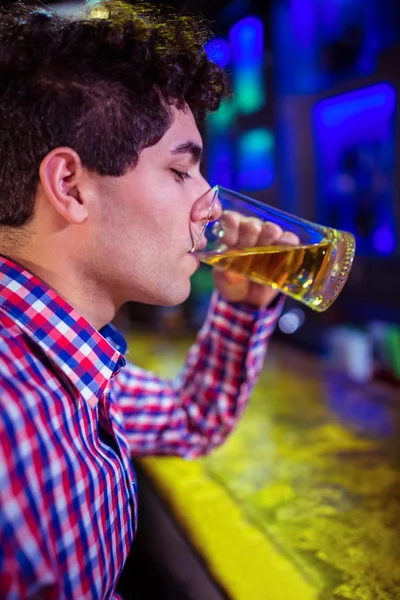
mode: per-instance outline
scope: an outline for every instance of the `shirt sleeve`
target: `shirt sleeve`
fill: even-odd
[[[268,343],[282,309],[283,300],[279,299],[274,308],[259,310],[245,305],[226,302],[214,291],[206,320],[187,356],[183,370],[175,380],[168,380],[128,363],[113,381],[119,407],[123,415],[126,435],[133,455],[139,456],[159,454],[178,455],[191,458],[206,454],[223,442],[234,428],[244,410],[263,365]]]

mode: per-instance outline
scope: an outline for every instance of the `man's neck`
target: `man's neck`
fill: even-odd
[[[69,304],[94,327],[99,330],[113,319],[118,310],[110,298],[83,274],[79,272],[77,266],[65,260],[58,260],[54,253],[34,250],[26,246],[19,252],[6,247],[0,242],[0,254],[19,264],[44,282]]]

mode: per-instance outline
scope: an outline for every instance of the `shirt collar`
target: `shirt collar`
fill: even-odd
[[[66,302],[42,281],[23,267],[0,255],[0,310],[9,315],[26,334],[37,343],[65,374],[78,391],[80,396],[94,408],[105,391],[110,380],[125,364],[124,356],[127,346],[123,336],[110,323],[98,331],[93,327]]]

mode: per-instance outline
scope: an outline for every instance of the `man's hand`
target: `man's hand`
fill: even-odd
[[[237,213],[230,212],[224,214],[224,243],[230,248],[247,248],[273,245],[277,244],[294,245],[299,243],[298,237],[290,232],[283,232],[279,226],[273,223],[265,223],[255,218],[245,218]],[[279,291],[269,286],[256,283],[249,280],[245,276],[215,268],[213,272],[215,285],[223,298],[231,302],[243,302],[261,308],[267,307],[277,295]]]

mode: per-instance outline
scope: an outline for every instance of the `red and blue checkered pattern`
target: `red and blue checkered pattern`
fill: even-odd
[[[174,454],[190,458],[204,454],[223,442],[235,426],[244,409],[263,362],[268,339],[274,328],[281,306],[265,312],[229,304],[214,294],[207,320],[189,353],[182,373],[173,381],[162,379],[125,361],[126,343],[114,327],[108,325],[98,332],[48,286],[22,267],[6,258],[0,258],[0,598],[10,600],[33,598],[61,600],[92,600],[118,597],[114,590],[135,534],[137,519],[136,479],[129,455]]]

